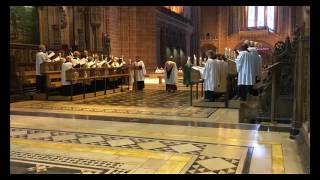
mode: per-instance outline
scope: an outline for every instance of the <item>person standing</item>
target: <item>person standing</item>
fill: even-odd
[[[48,59],[48,54],[47,54],[45,45],[41,44],[39,47],[39,51],[36,55],[36,89],[37,93],[44,93],[46,85],[46,80],[44,75],[42,73],[41,75],[40,65],[44,62],[50,62],[49,57]]]
[[[253,86],[255,82],[255,73],[256,63],[253,59],[252,56],[248,50],[248,45],[244,44],[241,48],[239,54],[235,60],[238,74],[238,88],[239,96],[241,101],[246,101],[248,91],[250,94],[252,91]]]
[[[203,74],[204,81],[204,85],[205,97],[204,96],[205,101],[210,102],[214,102],[215,98],[214,91],[218,86],[220,82],[218,81],[220,80],[219,77],[220,72],[219,71],[219,61],[215,58],[217,58],[217,56],[212,50],[208,50],[206,53],[206,55],[208,58],[206,63],[205,66]]]
[[[177,82],[178,70],[175,62],[174,62],[172,57],[170,57],[170,61],[169,59],[165,64],[164,73],[164,77],[166,85],[166,91],[169,92],[175,92],[177,89],[177,85],[176,87]]]
[[[70,82],[66,80],[66,71],[73,68],[71,61],[72,57],[71,56],[67,56],[66,59],[66,61],[62,64],[61,69],[61,85],[62,83],[61,90],[61,94],[64,96],[70,96],[71,84]]]
[[[135,86],[137,90],[143,90],[144,88],[144,81],[146,73],[146,71],[144,63],[140,58],[139,56],[136,56],[136,60],[133,65],[134,75],[134,81],[135,85],[133,86]]]

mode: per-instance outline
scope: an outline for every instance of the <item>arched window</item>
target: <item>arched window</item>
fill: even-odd
[[[256,28],[267,27],[270,31],[274,31],[275,27],[275,7],[273,6],[249,6],[247,7],[248,17],[247,16],[248,24],[248,28],[249,28],[258,27]]]
[[[166,8],[172,11],[173,12],[177,13],[178,14],[183,14],[184,10],[183,6],[163,6]]]

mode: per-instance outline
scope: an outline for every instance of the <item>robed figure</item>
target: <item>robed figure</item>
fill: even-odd
[[[137,55],[136,60],[133,64],[133,68],[134,74],[133,72],[134,80],[134,86],[136,89],[137,90],[143,90],[144,88],[144,81],[146,73],[146,71],[144,63]]]
[[[177,82],[178,70],[175,62],[168,60],[165,64],[164,73],[164,77],[166,85],[166,91],[169,92],[175,92],[177,89],[177,85],[176,87]]]
[[[252,54],[248,51],[246,47],[242,47],[235,61],[236,63],[237,70],[238,74],[238,84],[239,94],[240,100],[245,101],[247,97],[247,93],[252,91],[253,86],[255,82],[256,76],[256,62],[252,56]]]

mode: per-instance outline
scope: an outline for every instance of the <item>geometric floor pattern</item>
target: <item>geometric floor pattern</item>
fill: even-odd
[[[216,156],[212,155],[208,156],[203,154],[207,146],[216,146],[217,144],[209,143],[205,143],[190,141],[170,140],[166,139],[138,137],[113,135],[60,131],[36,129],[11,127],[10,138],[54,142],[58,142],[66,144],[82,144],[113,147],[130,149],[155,151],[185,154],[189,154],[196,157],[193,162],[189,163],[185,173],[190,174],[210,173],[213,174],[235,174],[237,169],[240,168],[239,161],[244,158],[244,161],[251,161],[246,157],[239,156],[227,157]],[[11,158],[12,167],[22,173],[38,173],[45,169],[49,173],[59,171],[67,171],[70,173],[105,173],[109,174],[116,173],[130,173],[127,170],[119,168],[122,164],[111,162],[100,162],[96,160],[73,158],[50,154],[45,154],[11,151],[10,159]],[[221,150],[232,147],[232,146],[218,144]],[[249,147],[240,147],[246,149]],[[235,146],[233,146],[238,148],[241,146]],[[37,164],[31,164],[35,162]]]
[[[114,113],[121,114],[137,114],[165,116],[191,117],[200,118],[207,118],[215,112],[218,108],[210,108],[190,107],[189,102],[190,95],[188,91],[180,91],[177,93],[168,93],[162,90],[146,90],[142,91],[124,92],[113,95],[100,96],[93,98],[89,98],[81,100],[69,101],[29,101],[13,103],[10,106],[17,108],[26,108],[37,109],[71,111],[96,112]]]
[[[57,173],[60,174],[64,173],[71,174],[69,173],[76,174],[126,174],[131,170],[122,169],[120,168],[124,163],[101,161],[79,158],[74,158],[70,157],[51,154],[23,152],[11,151],[10,153],[11,169],[11,173],[20,174],[53,174]]]
[[[191,166],[186,173],[187,174],[231,174],[235,174],[239,161],[240,160],[232,159],[217,157],[212,157],[204,156],[200,155]],[[210,168],[210,164],[218,164],[222,165],[221,168]]]

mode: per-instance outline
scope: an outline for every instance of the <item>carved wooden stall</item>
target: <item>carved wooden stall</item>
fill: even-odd
[[[56,89],[61,87],[61,70],[62,62],[60,61],[56,61],[58,62],[44,62],[40,64],[40,72],[45,76],[46,82],[45,87],[46,99],[48,99],[48,97],[50,94],[51,90],[56,90]]]
[[[274,47],[273,64],[264,70],[269,72],[268,76],[254,86],[259,92],[259,99],[256,99],[257,103],[254,107],[248,107],[244,105],[247,103],[243,103],[243,108],[240,108],[240,112],[239,119],[240,122],[248,121],[256,119],[269,122],[273,125],[279,123],[285,124],[289,124],[292,122],[293,110],[293,90],[294,84],[293,80],[294,74],[294,55],[292,51],[292,45],[288,36],[285,42],[280,41],[275,44]],[[246,115],[251,114],[249,119]],[[255,113],[248,113],[253,112]]]
[[[10,43],[10,91],[12,94],[19,93],[23,93],[28,89],[32,88],[35,89],[35,60],[36,54],[38,50],[38,46],[37,45],[25,44],[14,43]]]
[[[71,84],[70,95],[71,93],[70,99],[72,102],[73,98],[73,87],[72,85],[80,81],[83,85],[83,98],[85,98],[85,87],[84,85],[86,80],[94,80],[94,96],[97,97],[96,82],[99,78],[104,80],[104,95],[106,95],[107,88],[106,84],[106,80],[108,79],[119,78],[121,79],[121,91],[123,91],[122,85],[124,84],[124,78],[127,83],[128,81],[128,90],[129,88],[130,72],[130,68],[126,66],[122,66],[124,67],[116,68],[109,68],[105,67],[101,68],[94,68],[86,69],[84,68],[70,69],[66,71],[66,80],[70,82]]]
[[[279,122],[288,124],[292,122],[293,98],[293,88],[294,86],[293,81],[294,73],[293,75],[294,69],[294,58],[292,50],[292,45],[288,36],[285,42],[276,42],[275,47],[273,65],[271,69],[270,67],[272,79],[271,104],[270,115],[271,123]]]

